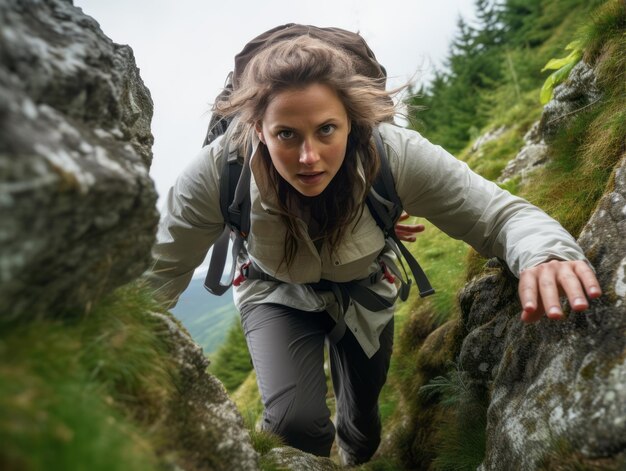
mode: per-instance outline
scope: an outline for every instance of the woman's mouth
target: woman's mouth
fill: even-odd
[[[321,172],[301,173],[297,174],[297,177],[300,182],[306,185],[313,185],[317,184],[322,180],[324,173],[322,170]]]

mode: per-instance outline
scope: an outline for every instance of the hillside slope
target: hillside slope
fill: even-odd
[[[202,347],[205,354],[209,356],[215,352],[224,341],[229,329],[237,317],[237,313],[232,298],[232,291],[228,291],[221,296],[211,295],[204,287],[204,280],[200,278],[193,278],[187,288],[181,295],[175,308],[171,311],[174,316],[180,320],[195,341]]]
[[[395,412],[387,423],[389,435],[380,453],[393,458],[401,469],[477,469],[507,469],[514,464],[521,469],[553,469],[561,461],[568,463],[563,469],[620,469],[624,464],[624,441],[605,438],[626,435],[595,422],[593,414],[609,423],[623,424],[626,418],[623,406],[625,335],[623,316],[623,273],[624,239],[614,231],[622,224],[620,170],[626,143],[624,29],[626,18],[624,2],[606,1],[591,12],[589,3],[563,2],[536,2],[538,13],[552,18],[556,10],[563,14],[533,47],[505,48],[503,57],[526,58],[539,65],[530,76],[523,75],[527,64],[503,60],[501,64],[509,76],[478,92],[483,99],[480,109],[487,117],[480,137],[467,143],[460,155],[471,167],[543,208],[578,238],[598,271],[606,296],[585,314],[573,314],[562,324],[545,322],[535,326],[521,326],[515,284],[497,262],[488,262],[470,250],[463,264],[448,238],[430,226],[412,249],[437,287],[445,287],[446,293],[438,300],[412,301],[398,310],[404,321],[398,340],[386,397]],[[563,48],[573,41],[579,41],[583,61],[571,73],[568,81],[555,90],[555,98],[542,110],[538,93],[547,74],[541,76],[538,69],[552,58],[569,55]],[[588,403],[587,413],[579,409],[584,397],[606,396],[608,404]],[[602,373],[586,364],[599,356],[607,366]],[[598,229],[598,221],[610,213],[615,218]],[[500,98],[512,104],[503,109]],[[549,17],[528,26],[545,24]],[[575,403],[565,398],[575,392]],[[514,79],[510,68],[519,66]],[[567,426],[558,417],[568,416]],[[522,410],[536,411],[525,417]],[[585,438],[574,430],[585,430]],[[454,299],[458,291],[460,304]]]

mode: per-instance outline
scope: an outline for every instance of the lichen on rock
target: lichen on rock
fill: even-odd
[[[486,457],[481,470],[499,470],[507,463],[515,463],[518,469],[532,470],[556,440],[565,440],[586,459],[605,458],[617,455],[626,448],[626,318],[623,305],[624,262],[626,248],[624,244],[626,181],[626,157],[616,168],[613,191],[603,198],[578,241],[596,269],[598,278],[605,293],[604,297],[591,303],[590,309],[584,312],[569,312],[566,321],[545,321],[527,326],[518,320],[520,309],[517,303],[497,306],[488,299],[507,299],[499,296],[505,291],[514,289],[515,281],[504,274],[488,274],[468,285],[461,295],[463,318],[471,330],[464,341],[460,360],[464,369],[475,379],[490,382],[492,391],[488,413]],[[480,368],[481,362],[487,362],[489,369]]]
[[[148,174],[152,153],[153,138],[150,129],[153,107],[149,92],[141,80],[131,49],[114,43],[102,33],[97,22],[67,1],[25,1],[9,0],[0,4],[0,154],[0,310],[4,317],[36,316],[70,309],[84,311],[98,298],[141,274],[148,266],[158,218],[154,185]]]

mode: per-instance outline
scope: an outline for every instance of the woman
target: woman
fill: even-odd
[[[289,445],[327,457],[336,434],[343,463],[364,463],[374,454],[381,438],[377,399],[387,375],[393,340],[393,307],[374,312],[352,300],[342,306],[332,284],[367,279],[380,272],[380,259],[394,263],[382,234],[363,202],[379,168],[379,157],[371,142],[372,129],[379,128],[403,208],[412,215],[425,217],[453,237],[463,239],[485,255],[502,257],[520,279],[521,321],[534,323],[544,315],[557,320],[563,316],[558,293],[565,293],[573,310],[587,309],[588,299],[600,296],[600,287],[582,252],[570,235],[545,213],[471,172],[465,165],[414,132],[388,124],[396,112],[389,95],[372,80],[356,74],[350,56],[322,41],[305,36],[274,44],[255,56],[245,69],[238,88],[226,100],[216,103],[215,110],[224,116],[238,116],[238,144],[251,150],[251,224],[246,257],[265,276],[246,280],[234,290],[265,409],[262,427],[283,436]],[[219,179],[223,140],[216,140],[183,173],[169,194],[155,249],[156,267],[153,277],[170,299],[176,299],[222,230],[223,220],[219,207]],[[333,386],[338,404],[335,425],[325,404],[326,386],[323,365],[324,344],[328,338]],[[396,299],[397,287],[390,277],[376,276],[369,289],[387,299]]]

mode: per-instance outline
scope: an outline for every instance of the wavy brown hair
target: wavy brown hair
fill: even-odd
[[[305,36],[276,43],[259,52],[247,65],[242,75],[237,88],[213,106],[213,112],[226,117],[238,116],[238,143],[241,148],[247,148],[253,135],[255,124],[261,120],[271,100],[277,95],[287,90],[304,88],[313,84],[324,84],[334,90],[345,107],[351,126],[345,158],[337,174],[321,194],[314,197],[303,196],[281,177],[272,164],[267,146],[260,143],[263,166],[276,193],[283,220],[288,230],[283,262],[290,268],[303,235],[297,223],[294,208],[308,207],[320,228],[318,238],[327,242],[331,253],[335,250],[349,225],[362,213],[366,195],[379,170],[380,159],[371,139],[372,129],[379,123],[392,120],[397,111],[391,97],[394,92],[385,91],[381,83],[374,79],[356,73],[354,59],[347,53],[321,40]],[[357,161],[360,157],[365,177],[365,185],[358,176]]]

